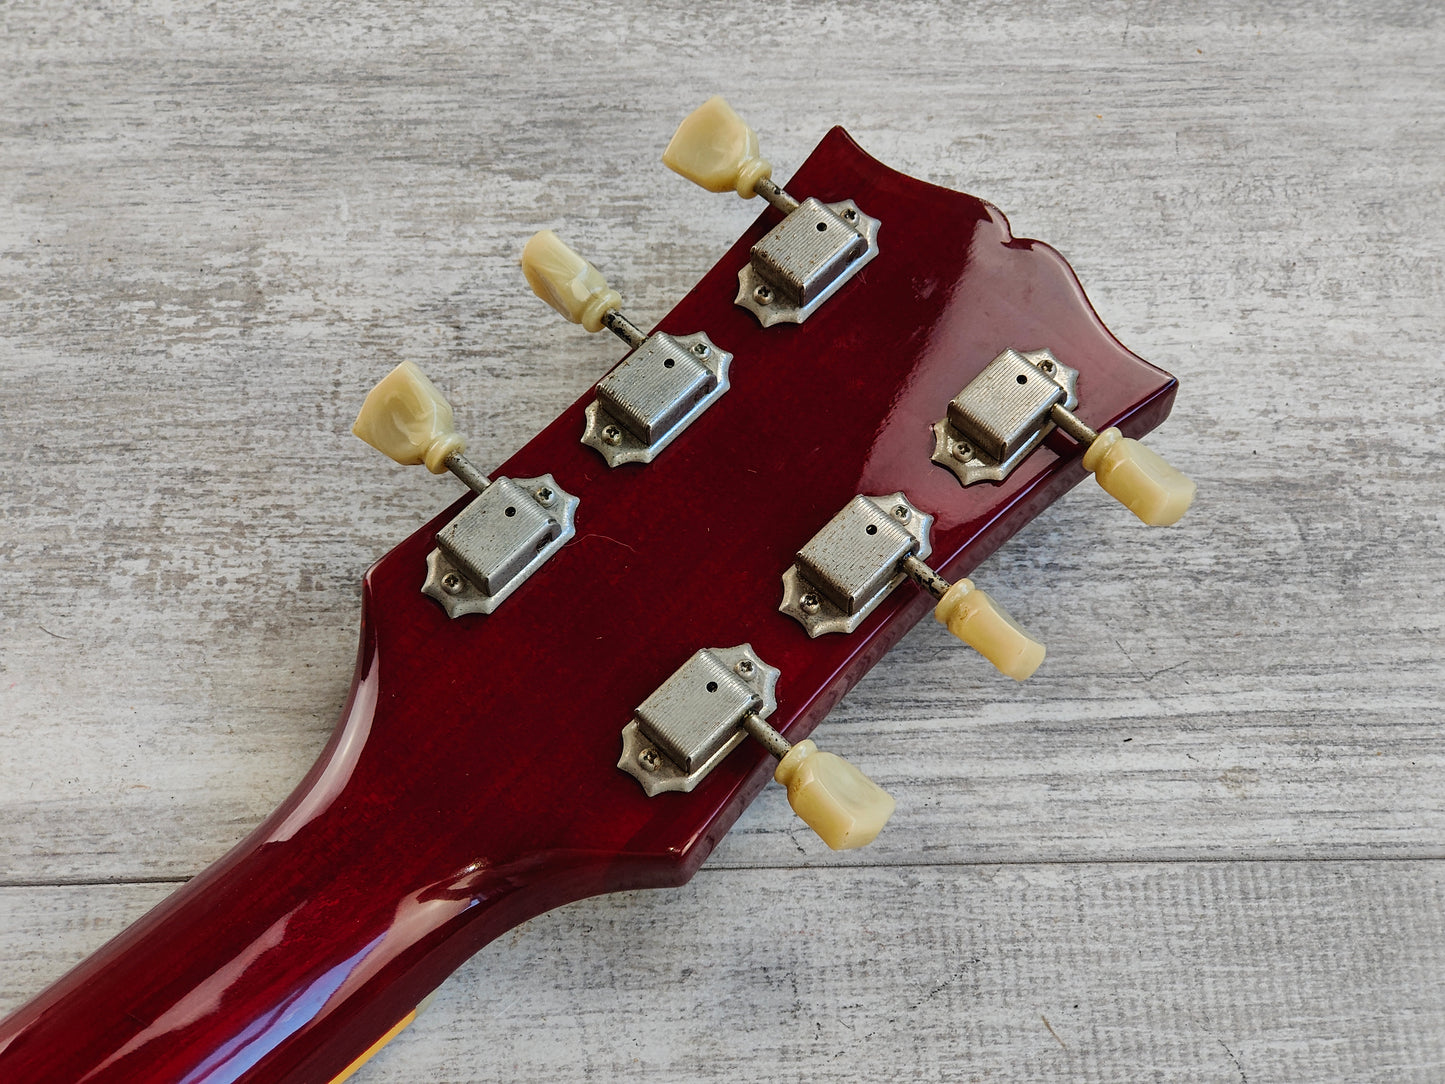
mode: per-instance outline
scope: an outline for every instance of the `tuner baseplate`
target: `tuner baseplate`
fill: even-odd
[[[931,554],[930,533],[933,517],[915,507],[901,491],[882,496],[855,496],[797,553],[793,564],[782,574],[783,597],[778,609],[799,622],[812,639],[828,633],[851,633],[906,576],[899,565],[909,556],[925,559]]]
[[[550,474],[532,478],[497,478],[436,535],[437,547],[427,556],[427,574],[421,592],[439,601],[452,619],[468,614],[490,614],[574,535],[578,499],[562,490]]]
[[[741,720],[750,713],[765,719],[775,711],[779,670],[763,662],[748,643],[734,647],[698,650],[635,710],[633,719],[622,729],[622,754],[616,766],[635,778],[650,798],[666,792],[690,792],[747,736]]]
[[[752,247],[750,260],[738,271],[739,291],[734,303],[752,312],[765,328],[778,323],[802,323],[878,254],[879,221],[863,213],[851,199],[827,205],[815,198],[807,198]]]
[[[1047,349],[1024,352],[1006,348],[949,403],[946,416],[932,425],[935,442],[932,461],[950,470],[964,487],[983,481],[1003,481],[1055,427],[1048,415],[1054,403],[1071,411],[1077,404],[1077,371],[1064,365]]]
[[[705,333],[677,336],[657,332],[647,338],[597,385],[597,396],[586,409],[582,443],[596,450],[611,468],[630,462],[649,463],[729,388],[728,369],[734,355],[717,347]]]

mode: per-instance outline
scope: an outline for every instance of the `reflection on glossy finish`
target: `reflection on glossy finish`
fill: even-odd
[[[359,667],[342,721],[322,758],[285,805],[227,856],[0,1026],[0,1078],[10,1084],[67,1081],[326,1081],[339,1074],[479,947],[533,914],[592,893],[686,881],[768,777],[769,756],[745,742],[691,793],[649,797],[616,765],[619,733],[637,704],[699,646],[746,641],[782,672],[773,724],[795,743],[932,604],[914,585],[900,586],[853,634],[813,639],[775,607],[778,578],[797,550],[854,494],[900,491],[934,517],[934,565],[957,579],[1082,477],[1078,446],[1057,431],[1003,483],[963,488],[931,460],[931,425],[952,397],[1002,349],[1049,349],[1080,373],[1078,414],[1096,430],[1112,424],[1137,437],[1164,419],[1174,395],[1174,380],[1125,351],[1097,321],[1067,265],[1047,245],[1011,238],[1003,216],[978,200],[914,181],[877,165],[835,128],[787,186],[798,196],[851,200],[883,222],[881,254],[803,324],[764,328],[732,302],[738,269],[778,213],[770,209],[659,326],[676,334],[702,329],[736,354],[732,389],[651,465],[610,470],[576,439],[590,392],[498,470],[508,477],[551,473],[582,501],[577,536],[493,615],[451,619],[420,590],[433,537],[462,501],[381,560],[366,576]]]

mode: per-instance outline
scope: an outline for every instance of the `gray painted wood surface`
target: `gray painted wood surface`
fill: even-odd
[[[576,5],[323,4],[293,8],[37,4],[0,7],[0,741],[0,1010],[15,1006],[219,855],[286,795],[322,746],[351,674],[360,571],[454,495],[453,483],[392,467],[346,432],[369,383],[402,358],[414,358],[450,392],[482,462],[501,460],[597,379],[620,351],[610,338],[588,338],[530,297],[514,262],[531,231],[553,225],[605,270],[642,323],[662,315],[751,220],[756,208],[696,191],[656,162],[677,119],[718,90],[754,122],[783,179],[834,122],[895,168],[988,198],[1070,258],[1105,321],[1128,346],[1182,378],[1176,414],[1153,442],[1201,483],[1197,506],[1177,529],[1147,531],[1088,485],[1048,512],[978,574],[1051,648],[1041,673],[1017,688],[922,625],[836,709],[821,735],[898,796],[893,825],[871,849],[836,857],[799,828],[771,787],[687,889],[587,901],[538,920],[484,951],[445,986],[431,1011],[366,1069],[360,1081],[937,1079],[942,1080],[1438,1081],[1445,1078],[1445,739],[1442,735],[1442,259],[1445,255],[1445,21],[1431,6],[1070,4]]]

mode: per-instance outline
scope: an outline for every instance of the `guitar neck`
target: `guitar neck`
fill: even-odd
[[[541,854],[516,848],[510,808],[452,801],[407,824],[386,816],[391,769],[368,751],[366,738],[388,711],[378,696],[380,660],[368,625],[350,697],[332,739],[313,769],[283,805],[232,851],[0,1025],[0,1078],[11,1084],[69,1081],[331,1080],[410,1013],[425,996],[481,946],[536,914],[577,898],[645,883],[645,876],[622,883],[603,854]],[[424,818],[437,833],[464,827],[479,860],[459,869],[442,857],[431,880],[420,875],[416,855]]]

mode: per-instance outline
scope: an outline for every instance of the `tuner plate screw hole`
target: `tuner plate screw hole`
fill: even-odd
[[[1018,384],[1026,384],[1028,379],[1026,375],[1020,373],[1016,378]]]
[[[718,687],[718,683],[714,681],[709,681],[706,685],[706,691],[713,693],[717,691]]]
[[[864,529],[868,535],[876,535],[878,530],[877,526],[874,524],[870,524]]]

